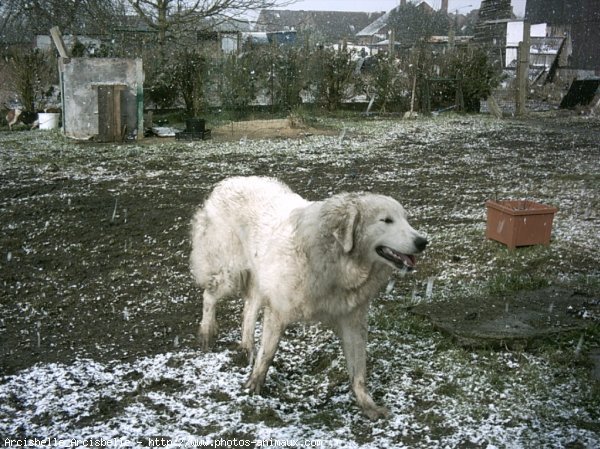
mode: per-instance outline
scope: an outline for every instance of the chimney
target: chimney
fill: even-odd
[[[442,0],[441,9],[441,11],[447,14],[448,14],[448,6],[449,0]]]
[[[406,6],[406,0],[400,0],[400,6]]]

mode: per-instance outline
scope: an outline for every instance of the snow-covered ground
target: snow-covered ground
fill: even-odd
[[[470,353],[454,348],[440,349],[440,337],[421,338],[392,331],[376,335],[371,344],[371,354],[377,354],[371,369],[371,387],[393,412],[390,419],[372,423],[360,417],[345,383],[331,381],[326,371],[341,371],[344,363],[338,350],[329,345],[327,336],[303,343],[287,342],[277,356],[283,360],[271,371],[266,397],[249,396],[240,389],[249,369],[233,367],[231,351],[203,354],[196,351],[176,351],[126,362],[97,363],[91,360],[79,360],[70,364],[42,364],[23,371],[5,380],[1,388],[2,437],[50,437],[63,440],[62,447],[71,447],[71,439],[116,439],[129,446],[140,447],[137,441],[163,436],[173,440],[171,448],[201,440],[207,443],[226,439],[297,441],[302,446],[307,439],[313,447],[453,447],[561,447],[577,442],[582,447],[597,448],[598,437],[592,411],[585,408],[585,399],[592,395],[592,386],[580,380],[581,373],[574,369],[556,369],[542,357],[502,352]],[[316,373],[306,360],[323,351],[329,354],[332,367]]]
[[[486,289],[493,280],[528,277],[575,286],[600,294],[598,251],[600,240],[600,122],[593,118],[544,116],[522,121],[499,121],[486,117],[451,116],[411,121],[381,120],[328,120],[326,124],[340,129],[339,135],[287,140],[100,145],[73,143],[45,132],[0,133],[0,227],[3,235],[0,250],[1,293],[0,346],[4,376],[0,378],[0,439],[5,446],[39,442],[66,447],[111,444],[122,447],[255,446],[462,448],[597,447],[600,438],[599,383],[592,380],[583,357],[576,357],[578,339],[552,342],[535,351],[464,350],[406,309],[415,300],[438,301],[440,306]],[[197,325],[200,307],[187,270],[187,226],[193,210],[216,180],[244,173],[279,176],[302,195],[314,200],[346,189],[375,191],[396,196],[411,212],[415,226],[425,231],[433,242],[413,275],[397,277],[395,287],[375,300],[370,316],[369,385],[376,400],[391,408],[391,418],[372,422],[361,416],[349,389],[343,356],[333,333],[318,326],[298,325],[287,332],[268,376],[264,396],[250,396],[240,388],[249,372],[237,353],[239,303],[219,312],[222,330],[214,352],[204,353],[195,348],[192,326],[177,328],[178,320]],[[485,199],[526,198],[558,206],[551,246],[513,252],[485,239]],[[585,335],[580,352],[598,343],[598,331]],[[432,298],[426,298],[426,284],[434,280]]]

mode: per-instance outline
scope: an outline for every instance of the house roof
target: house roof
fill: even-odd
[[[380,33],[388,24],[391,14],[401,6],[397,6],[384,14],[380,17],[358,32],[356,35],[361,37],[374,36]],[[418,6],[429,11],[433,11],[433,9],[426,1],[422,1]]]
[[[387,26],[391,12],[397,8],[393,8],[395,9],[390,10],[363,29],[358,32],[356,36],[373,36],[377,34],[384,28]]]
[[[257,31],[296,31],[300,33],[307,32],[312,32],[317,34],[330,41],[334,41],[355,36],[357,32],[384,14],[383,12],[374,13],[360,12],[322,11],[300,11],[278,10],[262,10],[258,18],[256,28]]]
[[[203,30],[207,30],[221,32],[250,32],[252,29],[252,23],[247,20],[243,20],[227,17],[213,17],[209,18],[204,18],[196,23],[196,29]]]

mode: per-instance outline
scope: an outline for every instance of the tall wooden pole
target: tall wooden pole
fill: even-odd
[[[528,80],[530,52],[530,24],[527,22],[523,22],[523,40],[519,43],[518,50],[517,78],[516,81],[517,85],[516,96],[516,115],[524,115],[526,111],[526,102],[529,85]]]

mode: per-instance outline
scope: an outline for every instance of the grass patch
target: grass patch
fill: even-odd
[[[272,426],[278,426],[283,424],[284,422],[279,415],[275,411],[270,408],[266,407],[256,407],[250,404],[243,404],[241,407],[242,421],[246,423],[257,423],[261,422],[267,425]]]
[[[323,410],[316,413],[305,414],[302,419],[303,422],[308,425],[312,425],[329,429],[336,429],[344,425],[344,422],[338,410]]]
[[[365,444],[370,443],[374,440],[373,433],[373,428],[369,420],[363,419],[359,419],[351,425],[351,431],[354,437],[356,442],[360,444]]]
[[[236,431],[227,431],[215,437],[215,441],[219,441],[219,445],[222,439],[229,443],[222,447],[239,447],[245,445],[245,447],[252,447],[252,442],[256,440],[256,436],[252,434],[246,432]],[[237,443],[234,445],[234,441]]]
[[[231,396],[228,394],[219,390],[213,389],[207,396],[217,402],[228,402],[232,400]]]
[[[459,397],[462,392],[462,388],[455,382],[450,381],[444,383],[436,389],[436,393],[442,395],[449,397]]]
[[[548,286],[548,280],[545,278],[539,277],[534,274],[526,273],[499,273],[487,282],[485,289],[488,294],[492,296],[503,296],[525,290],[534,290],[546,287]]]

